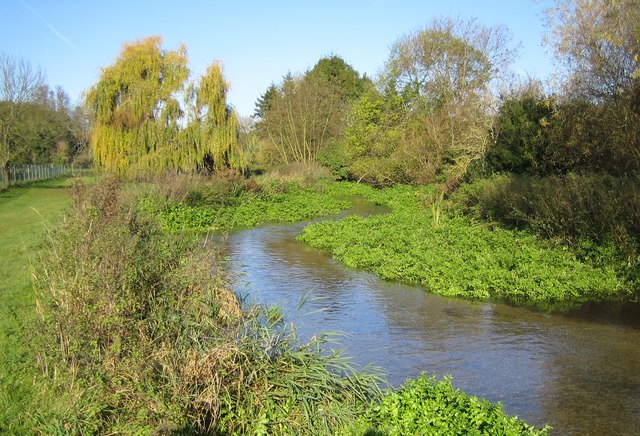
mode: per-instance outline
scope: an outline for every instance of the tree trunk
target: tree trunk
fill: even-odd
[[[2,182],[1,191],[6,191],[9,187],[10,181],[9,179],[10,175],[8,165],[3,165],[1,170],[2,172]]]

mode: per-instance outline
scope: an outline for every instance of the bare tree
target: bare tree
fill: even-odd
[[[23,58],[16,58],[4,53],[0,53],[0,101],[8,101],[16,103],[21,103],[33,100],[35,94],[45,81],[45,76],[42,70],[38,68],[34,68],[29,61]]]
[[[12,149],[11,138],[19,112],[23,104],[33,100],[38,92],[44,85],[44,74],[41,69],[33,67],[28,60],[21,58],[16,58],[4,53],[0,53],[0,103],[2,103],[2,110],[0,110],[0,166],[2,173],[2,191],[9,187],[9,175],[8,166],[14,153]]]
[[[340,121],[344,107],[336,90],[318,76],[308,74],[301,77],[286,76],[277,94],[270,101],[270,107],[260,122],[260,128],[267,140],[269,148],[273,150],[272,161],[287,164],[294,162],[310,163],[315,161],[321,149],[326,148],[330,139],[338,135],[336,131],[341,125]]]

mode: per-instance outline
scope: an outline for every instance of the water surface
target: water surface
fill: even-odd
[[[398,387],[405,379],[418,377],[423,372],[440,375],[452,374],[454,385],[470,393],[503,404],[505,411],[539,427],[547,423],[554,427],[553,434],[640,434],[640,329],[637,323],[637,310],[626,318],[593,316],[602,313],[601,308],[571,315],[552,315],[495,303],[477,303],[435,296],[417,288],[385,282],[370,273],[349,269],[322,253],[299,244],[294,239],[307,222],[291,225],[270,225],[238,232],[229,236],[227,253],[230,270],[238,276],[236,290],[251,301],[282,306],[286,322],[293,322],[302,341],[324,332],[344,332],[340,342],[355,364],[362,366],[370,364],[383,367],[391,384]],[[360,203],[358,213],[366,214],[385,211]],[[298,303],[304,298],[308,301],[299,310]]]

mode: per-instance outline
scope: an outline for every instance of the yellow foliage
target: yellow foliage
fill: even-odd
[[[213,165],[213,169],[219,169],[229,166],[236,169],[244,169],[244,158],[238,144],[238,123],[236,114],[226,103],[228,86],[223,77],[221,64],[217,62],[210,66],[198,84],[186,85],[189,73],[186,49],[183,45],[174,51],[162,50],[162,37],[155,36],[124,45],[116,62],[103,70],[100,80],[87,94],[86,102],[95,113],[95,124],[91,140],[96,165],[106,171],[121,174],[135,174],[143,172],[157,172],[167,169],[193,171]],[[178,101],[181,95],[187,101],[185,110]]]

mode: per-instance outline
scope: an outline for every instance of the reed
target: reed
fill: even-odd
[[[364,412],[370,401],[379,394],[377,375],[354,371],[340,353],[322,353],[322,339],[299,345],[294,331],[273,323],[261,307],[245,308],[230,290],[214,249],[205,250],[196,237],[164,232],[156,219],[139,207],[139,196],[130,194],[118,179],[107,178],[92,188],[78,187],[74,193],[74,208],[69,212],[62,226],[50,232],[37,277],[39,323],[31,340],[41,370],[40,383],[59,400],[49,408],[34,412],[39,431],[46,433],[134,433],[187,432],[222,434],[334,434]]]

